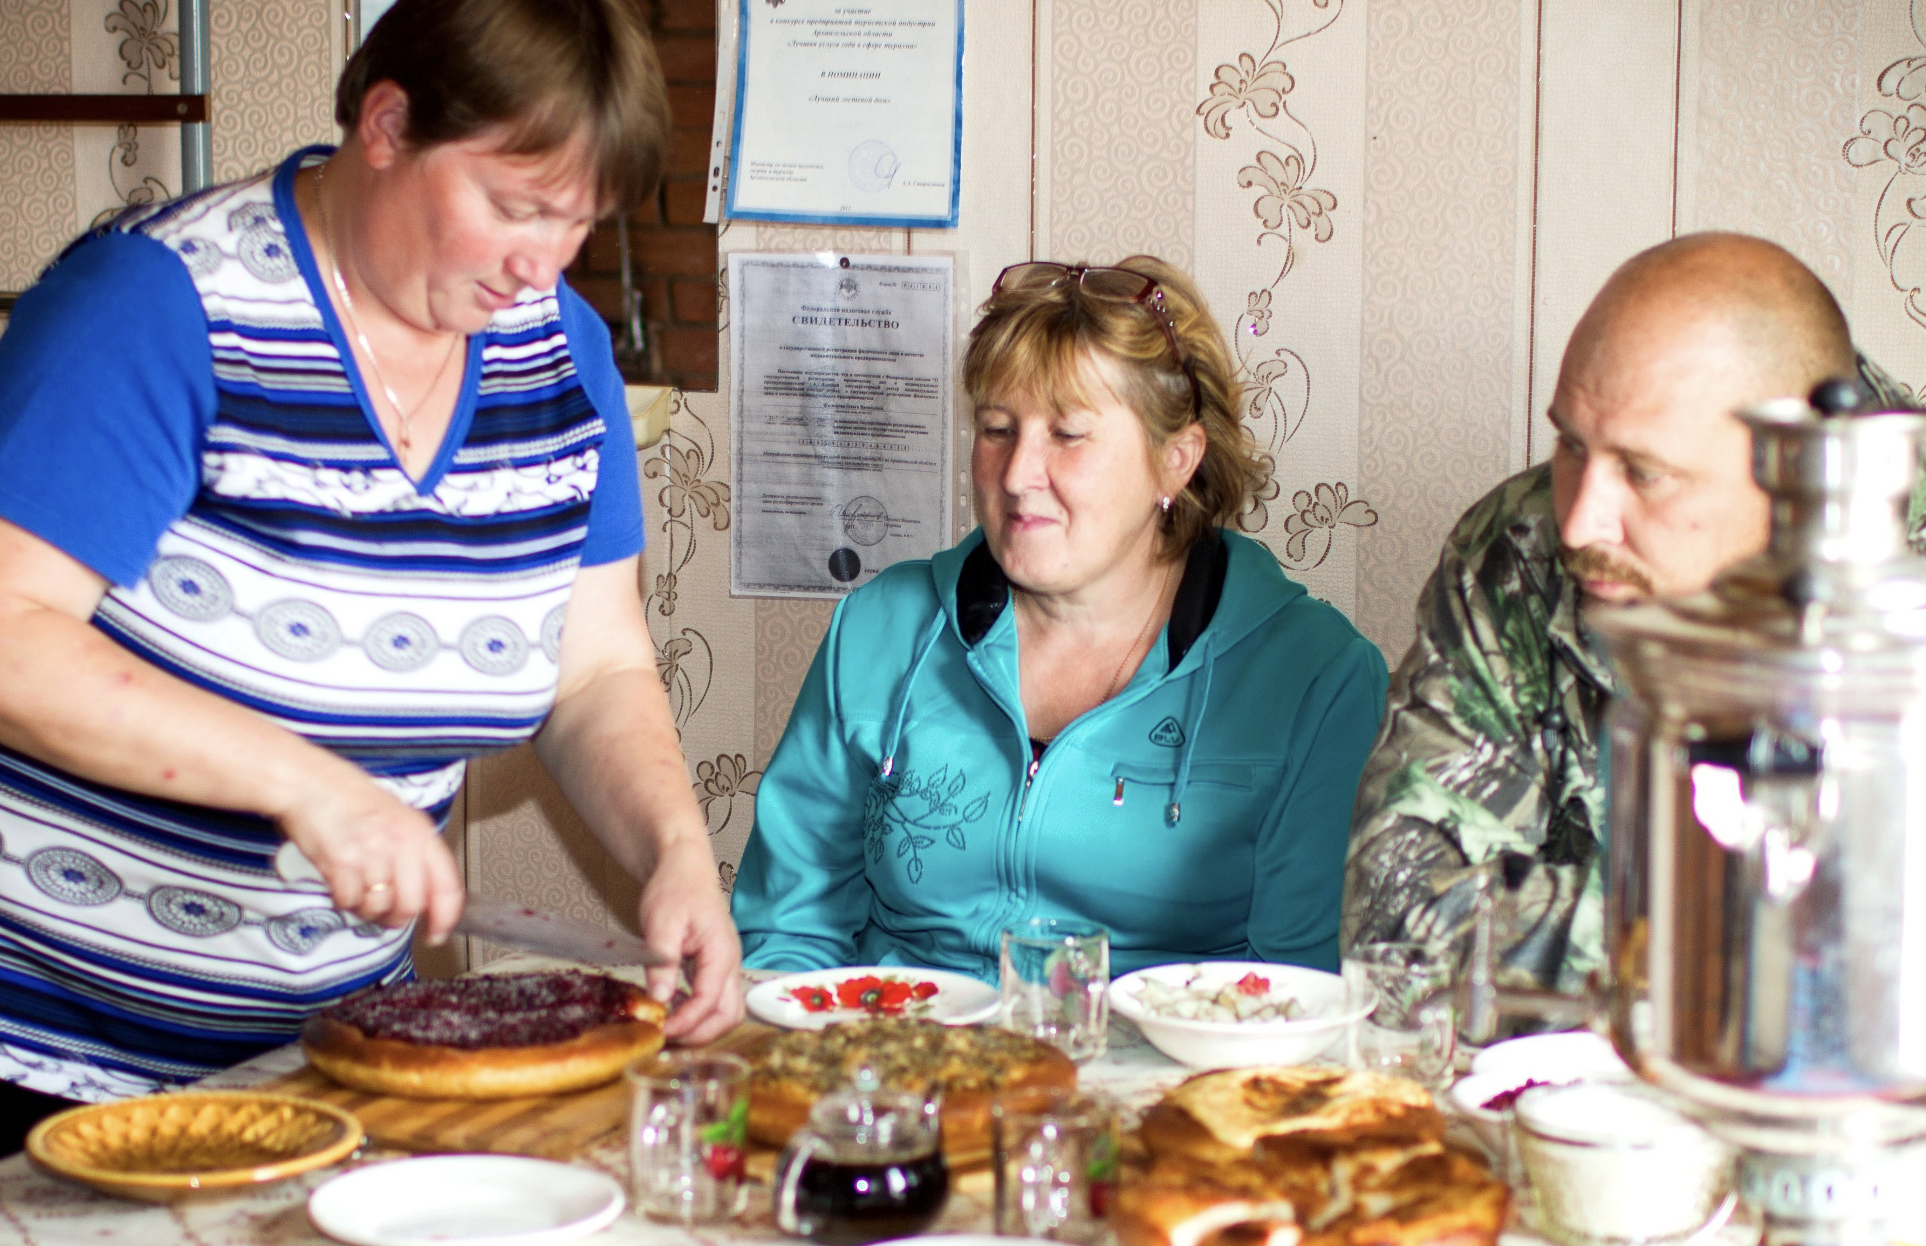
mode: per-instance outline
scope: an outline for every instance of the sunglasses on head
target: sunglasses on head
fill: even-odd
[[[998,276],[992,288],[992,298],[1007,291],[1048,290],[1072,281],[1080,292],[1099,301],[1141,306],[1151,310],[1169,345],[1179,368],[1190,385],[1193,416],[1201,414],[1201,396],[1195,373],[1177,335],[1174,319],[1167,307],[1162,288],[1155,279],[1133,270],[1118,267],[1070,265],[1048,261],[1033,261],[1007,266]]]

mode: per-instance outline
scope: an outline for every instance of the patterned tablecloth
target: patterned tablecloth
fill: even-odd
[[[350,1168],[405,1158],[401,1152],[370,1150],[335,1168],[214,1200],[161,1207],[120,1201],[42,1174],[21,1154],[0,1162],[0,1242],[38,1246],[107,1246],[118,1243],[158,1246],[317,1246],[332,1242],[311,1226],[304,1205],[311,1190]],[[1156,1051],[1127,1020],[1111,1018],[1107,1054],[1081,1067],[1081,1084],[1107,1092],[1127,1109],[1141,1110],[1191,1072]],[[736,1222],[692,1231],[647,1221],[628,1211],[608,1228],[584,1241],[600,1246],[718,1246],[776,1240],[797,1243],[776,1231],[764,1187],[752,1186],[748,1209]],[[950,1201],[931,1233],[990,1233],[990,1174],[965,1173],[954,1182]],[[271,1052],[202,1082],[205,1088],[246,1088],[299,1069],[305,1061],[297,1045]],[[610,1174],[628,1189],[628,1162],[624,1131],[615,1131],[589,1147],[572,1162]],[[546,968],[560,964],[519,955],[490,965],[492,971]],[[1715,1246],[1751,1246],[1757,1232],[1734,1226],[1719,1235]],[[1539,1238],[1508,1232],[1500,1246],[1545,1246]]]

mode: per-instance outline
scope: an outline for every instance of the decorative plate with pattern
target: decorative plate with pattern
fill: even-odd
[[[787,975],[761,983],[750,990],[745,1001],[749,1012],[759,1020],[788,1029],[820,1029],[830,1024],[873,1016],[915,1017],[959,1026],[994,1020],[1001,1006],[998,988],[970,976],[948,971],[900,966],[871,966],[812,971]]]

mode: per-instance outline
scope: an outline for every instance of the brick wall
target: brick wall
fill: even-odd
[[[674,125],[663,181],[653,202],[629,217],[631,268],[640,296],[648,349],[641,357],[621,359],[629,380],[708,392],[717,389],[717,251],[715,227],[703,223],[708,153],[714,104],[716,39],[714,0],[647,0],[658,51],[667,80]],[[568,273],[569,282],[610,322],[620,344],[623,318],[617,225],[611,220],[596,228]]]

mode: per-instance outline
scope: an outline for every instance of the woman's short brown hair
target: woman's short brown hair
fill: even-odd
[[[1112,389],[1141,421],[1153,452],[1196,419],[1207,437],[1204,454],[1188,485],[1174,500],[1164,530],[1165,553],[1182,554],[1209,530],[1227,525],[1239,515],[1270,472],[1238,414],[1238,391],[1230,356],[1216,321],[1187,274],[1155,257],[1137,254],[1115,264],[1157,282],[1196,385],[1197,406],[1193,411],[1191,380],[1173,354],[1159,316],[1151,306],[1092,298],[1069,279],[1053,285],[1026,283],[991,296],[971,334],[964,365],[964,384],[974,404],[1019,392],[1056,410],[1090,406],[1080,366],[1085,355],[1119,365],[1109,370]]]
[[[410,101],[407,140],[418,147],[463,140],[496,126],[508,130],[507,150],[520,155],[556,151],[586,132],[595,167],[599,203],[605,209],[624,213],[642,205],[656,188],[670,129],[667,88],[637,0],[400,0],[378,22],[349,61],[336,90],[336,121],[350,131],[358,124],[362,99],[373,84],[388,79],[401,87]]]

